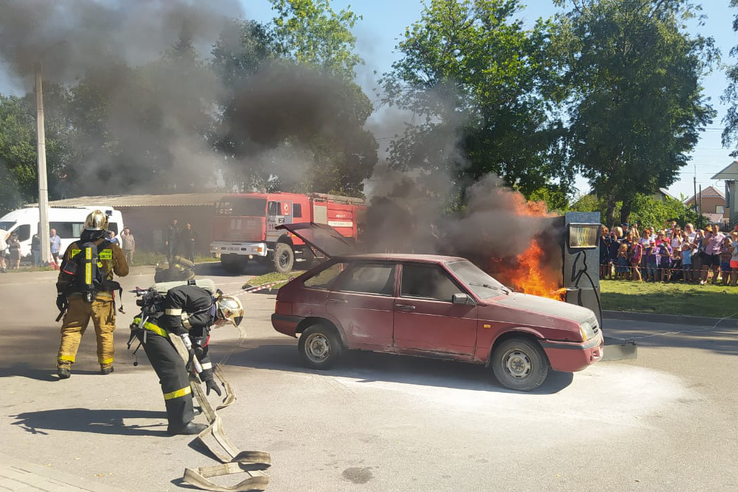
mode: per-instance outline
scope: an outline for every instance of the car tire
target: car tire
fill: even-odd
[[[274,262],[275,270],[280,273],[287,273],[291,272],[294,265],[295,257],[293,249],[287,243],[277,243],[274,252]]]
[[[333,366],[340,357],[343,350],[342,344],[335,330],[320,324],[309,326],[301,335],[298,344],[298,350],[303,360],[307,366],[316,369],[327,369]]]
[[[522,338],[512,338],[502,342],[493,352],[491,360],[492,372],[500,384],[506,388],[519,391],[531,391],[539,387],[546,379],[549,369],[549,363],[545,353],[538,342]]]

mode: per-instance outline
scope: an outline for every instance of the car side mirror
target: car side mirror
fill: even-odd
[[[452,303],[454,304],[467,305],[471,304],[473,306],[474,302],[470,297],[468,294],[460,293],[452,295]]]

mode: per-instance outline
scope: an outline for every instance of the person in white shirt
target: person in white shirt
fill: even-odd
[[[7,250],[8,249],[7,240],[10,235],[6,230],[0,229],[0,273],[6,273],[6,257],[8,253]]]

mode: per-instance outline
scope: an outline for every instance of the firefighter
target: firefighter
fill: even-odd
[[[57,283],[57,306],[64,317],[61,332],[61,340],[57,360],[57,371],[60,379],[68,379],[71,375],[71,367],[75,360],[81,338],[91,317],[94,325],[97,341],[97,355],[102,374],[113,373],[114,349],[115,311],[114,290],[120,289],[120,285],[112,279],[114,274],[122,278],[128,274],[129,268],[124,255],[119,246],[106,240],[108,220],[106,214],[99,210],[95,210],[87,216],[84,228],[79,240],[71,244],[65,251]]]
[[[190,281],[186,284],[177,286],[168,290],[160,306],[160,312],[141,323],[141,317],[134,318],[133,324],[142,329],[137,334],[160,381],[164,397],[168,423],[167,431],[170,435],[183,434],[198,434],[207,427],[193,422],[194,414],[193,402],[188,374],[196,367],[195,358],[201,369],[199,376],[206,386],[207,396],[212,390],[221,397],[221,390],[214,379],[212,365],[208,353],[209,332],[212,326],[218,327],[230,321],[235,327],[240,324],[244,311],[240,300],[234,297],[222,296],[219,291],[214,294]],[[171,337],[180,337],[189,353],[189,362],[185,362],[170,341]]]

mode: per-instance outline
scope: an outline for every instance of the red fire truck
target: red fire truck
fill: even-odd
[[[286,273],[291,271],[296,261],[306,261],[314,259],[312,253],[302,240],[285,230],[276,230],[277,225],[307,222],[330,225],[344,236],[355,240],[357,236],[357,216],[365,207],[362,199],[315,193],[309,194],[277,193],[247,193],[224,196],[216,206],[216,216],[213,223],[213,240],[210,247],[211,254],[220,256],[221,264],[227,271],[240,273],[248,261],[272,262],[277,272]]]

